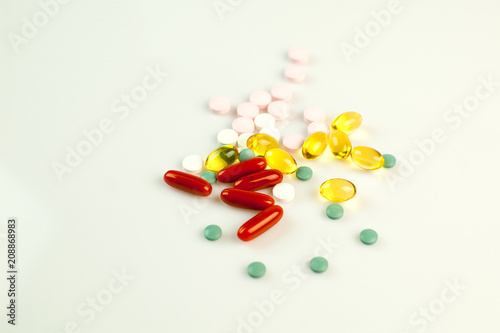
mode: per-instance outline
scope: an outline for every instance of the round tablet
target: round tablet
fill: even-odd
[[[259,113],[259,107],[255,104],[251,102],[246,102],[239,104],[237,108],[237,112],[238,116],[245,117],[252,119],[254,119]]]
[[[286,68],[284,73],[287,80],[288,80],[295,83],[299,83],[304,81],[306,76],[306,72],[304,68],[300,66],[295,65],[291,65]]]
[[[328,267],[328,262],[325,258],[321,257],[315,257],[313,258],[312,258],[309,264],[311,270],[316,273],[322,273],[326,271]]]
[[[258,115],[257,115],[254,120],[255,126],[259,131],[263,128],[274,128],[275,126],[275,117],[267,113],[263,113]]]
[[[238,137],[238,133],[232,129],[225,129],[220,131],[217,135],[217,141],[222,145],[236,145]]]
[[[247,142],[249,137],[253,135],[253,133],[244,133],[239,136],[237,142],[239,150],[240,149],[246,149],[247,147]]]
[[[283,137],[283,141],[282,142],[284,147],[289,150],[291,151],[295,151],[301,149],[305,139],[302,135],[294,133],[290,134],[288,134]]]
[[[384,159],[384,163],[383,167],[386,168],[390,168],[394,167],[396,163],[396,159],[393,155],[389,154],[385,154],[383,155]]]
[[[249,264],[247,268],[247,271],[250,276],[254,278],[260,278],[264,276],[266,272],[266,267],[263,263],[259,262],[254,262],[250,264]]]
[[[321,121],[314,121],[309,124],[307,129],[308,131],[308,135],[310,135],[316,132],[323,132],[327,134],[329,134],[329,128],[327,124]]]
[[[275,117],[278,120],[283,120],[289,117],[290,113],[290,108],[288,104],[282,101],[274,101],[269,104],[267,109],[268,113]]]
[[[244,149],[239,152],[239,161],[242,162],[244,161],[252,158],[255,157],[255,154],[252,150],[248,149]]]
[[[335,220],[339,219],[343,216],[344,212],[343,207],[338,204],[331,204],[327,207],[326,212],[326,214],[328,218]]]
[[[258,106],[258,108],[262,110],[266,108],[272,100],[272,97],[270,93],[266,91],[255,91],[257,92],[253,92],[250,96],[250,102],[251,102]]]
[[[222,232],[221,228],[217,225],[208,225],[204,230],[204,235],[207,240],[214,241],[220,239]]]
[[[280,132],[278,129],[274,128],[263,128],[258,132],[260,133],[264,133],[269,135],[276,139],[278,142],[280,138]]]
[[[300,166],[296,171],[296,176],[299,180],[304,181],[310,180],[312,177],[313,173],[312,169],[306,166]]]
[[[298,47],[293,47],[289,49],[288,53],[289,59],[295,63],[302,64],[303,64],[308,62],[309,58],[309,54],[308,50],[303,47],[302,47],[296,46]]]
[[[378,239],[378,235],[377,232],[371,229],[366,229],[362,231],[361,230],[360,236],[359,236],[362,243],[366,244],[367,245],[371,245],[376,243]]]
[[[273,188],[272,192],[274,197],[278,200],[284,203],[289,202],[293,200],[295,196],[295,189],[291,184],[287,183],[280,183],[276,185]]]
[[[216,177],[216,173],[212,171],[208,171],[208,170],[201,173],[200,178],[204,179],[205,180],[211,184],[213,184],[217,181]]]
[[[203,158],[197,155],[190,155],[186,157],[185,157],[182,162],[182,167],[184,168],[186,172],[194,173],[198,173],[202,171],[204,167],[204,163]]]
[[[249,118],[245,117],[237,117],[232,123],[232,127],[234,131],[236,131],[238,134],[247,133],[253,132],[255,128],[253,120]]]
[[[326,112],[322,107],[312,106],[314,107],[309,107],[304,110],[304,121],[308,124],[315,121],[324,121],[326,117]]]
[[[284,84],[277,84],[271,88],[271,94],[273,99],[287,102],[290,101],[293,95],[292,90],[288,85]]]
[[[224,114],[230,111],[231,107],[231,103],[229,99],[229,98],[222,96],[217,96],[212,98],[209,102],[209,108],[216,114]]]

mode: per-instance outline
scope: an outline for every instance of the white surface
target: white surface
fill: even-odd
[[[259,319],[257,302],[268,306],[271,296],[281,302],[252,331],[260,333],[278,332],[407,333],[444,333],[497,332],[500,303],[500,269],[498,262],[500,225],[498,132],[500,100],[499,86],[472,112],[450,114],[449,110],[475,93],[482,76],[500,82],[499,4],[497,0],[457,1],[401,1],[401,9],[381,31],[347,61],[340,48],[343,42],[352,44],[357,30],[374,21],[372,13],[387,9],[389,1],[244,1],[224,13],[222,22],[210,1],[70,1],[15,54],[6,35],[9,31],[20,34],[24,19],[39,11],[38,1],[8,1],[0,5],[2,44],[0,104],[0,185],[1,237],[8,216],[19,217],[19,326],[9,327],[2,309],[0,332],[61,333],[71,321],[87,333],[116,332],[236,332],[240,319]],[[285,176],[297,189],[295,201],[284,206],[284,219],[259,238],[245,244],[236,238],[236,230],[256,213],[226,206],[217,199],[222,186],[215,186],[212,196],[202,201],[168,187],[161,178],[168,169],[179,169],[185,154],[208,155],[217,145],[216,132],[231,125],[234,115],[215,116],[207,107],[210,97],[226,94],[235,105],[247,100],[249,93],[284,82],[283,71],[288,64],[287,51],[293,45],[304,45],[311,53],[307,81],[294,87],[290,123],[281,132],[307,134],[301,111],[312,104],[325,107],[329,121],[342,112],[354,110],[363,114],[363,124],[351,137],[354,145],[368,145],[406,161],[411,158],[417,165],[367,172],[325,155],[314,161],[296,160],[312,168],[315,176],[307,183]],[[324,213],[328,203],[319,198],[318,188],[323,179],[344,177],[356,183],[358,196],[343,205],[346,215],[339,221],[330,221]],[[68,146],[73,150],[85,137],[82,131],[95,129],[105,117],[115,126],[60,182],[50,164],[65,161]],[[107,288],[116,269],[135,277],[94,318],[76,313],[78,308]],[[148,67],[170,73],[160,81],[136,107],[113,108],[115,101],[143,84]],[[442,290],[451,301],[430,321],[412,317],[421,308],[439,305]],[[329,247],[329,270],[319,275],[308,272],[307,263],[315,254],[324,255]],[[267,265],[267,275],[256,281],[245,273],[248,263],[259,260]],[[446,138],[424,154],[418,143],[429,139],[436,128],[442,129]],[[359,232],[367,227],[378,231],[379,239],[375,246],[365,246],[358,241]],[[223,237],[215,243],[204,240],[203,227],[215,223],[223,228]],[[6,237],[0,238],[0,269],[4,277]],[[465,291],[447,292],[446,280],[467,286]],[[6,305],[6,279],[0,279],[0,304]],[[400,172],[402,179],[392,189],[388,179]]]

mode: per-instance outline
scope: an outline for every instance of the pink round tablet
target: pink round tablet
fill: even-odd
[[[313,121],[315,122],[311,122],[308,126],[308,135],[310,135],[316,132],[318,132],[320,131],[328,134],[329,132],[329,128],[327,124],[321,121]]]
[[[229,98],[222,96],[217,96],[212,98],[209,102],[209,108],[216,114],[224,114],[230,111],[231,107],[231,103],[229,99]]]
[[[255,128],[254,127],[254,122],[252,119],[245,117],[237,117],[232,123],[232,127],[234,131],[236,131],[240,136],[242,133],[246,133],[253,132]]]
[[[266,108],[272,100],[272,97],[270,93],[266,91],[255,91],[257,92],[253,92],[250,96],[250,102],[251,102],[255,104],[262,110]]]
[[[290,113],[290,108],[288,104],[282,101],[274,101],[269,104],[267,109],[269,114],[273,116],[278,120],[283,120],[289,117]]]
[[[271,94],[273,99],[276,100],[281,100],[287,102],[291,100],[293,94],[292,91],[291,87],[285,84],[277,84],[271,88]]]
[[[291,65],[286,68],[284,73],[286,78],[290,81],[295,83],[299,83],[304,81],[306,76],[306,72],[304,68],[300,66],[296,65]]]
[[[326,113],[324,109],[322,107],[312,106],[314,107],[309,107],[304,110],[304,121],[308,124],[315,121],[324,121],[326,117]]]
[[[237,108],[237,112],[238,116],[253,119],[259,114],[259,107],[255,104],[251,102],[246,102],[239,104]]]
[[[309,58],[309,54],[308,50],[303,47],[300,47],[296,46],[298,47],[293,47],[289,49],[288,53],[289,59],[295,63],[302,64],[303,64],[308,62]]]
[[[290,134],[288,134],[284,136],[282,142],[284,147],[289,150],[291,151],[295,151],[300,150],[302,146],[305,140],[305,139],[302,135],[294,133]]]

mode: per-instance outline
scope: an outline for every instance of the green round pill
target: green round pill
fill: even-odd
[[[255,153],[252,150],[248,149],[244,149],[239,152],[239,158],[240,162],[242,162],[244,161],[252,158],[255,157]]]
[[[265,275],[266,271],[266,267],[263,263],[259,262],[252,262],[252,263],[248,265],[247,270],[248,273],[251,277],[256,278],[260,278]]]
[[[313,272],[320,273],[324,272],[327,270],[328,266],[328,262],[325,258],[321,257],[316,257],[312,258],[309,264],[310,268]]]
[[[217,225],[208,225],[204,230],[204,235],[207,240],[214,241],[220,239],[222,232],[221,228]]]
[[[201,178],[205,180],[211,184],[215,183],[217,181],[216,177],[216,173],[212,171],[204,171],[200,176]]]
[[[366,229],[362,231],[361,230],[360,237],[361,242],[367,245],[371,245],[376,243],[378,239],[378,235],[377,232],[371,229]]]
[[[394,167],[396,163],[396,159],[393,155],[389,154],[384,154],[383,156],[385,161],[383,167],[386,168],[390,168]]]
[[[306,166],[300,166],[296,171],[296,176],[299,180],[304,181],[310,180],[312,177],[313,173],[312,169]]]
[[[344,212],[343,208],[341,205],[337,204],[331,204],[327,207],[326,212],[326,214],[328,218],[335,220],[339,219],[343,216]]]

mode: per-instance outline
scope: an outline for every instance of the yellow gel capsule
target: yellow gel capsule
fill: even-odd
[[[275,169],[280,171],[284,174],[289,174],[294,173],[297,169],[297,163],[291,155],[285,151],[279,148],[272,148],[265,153],[265,157],[267,164],[271,169]]]
[[[380,168],[384,165],[385,161],[384,157],[376,150],[372,148],[363,146],[359,146],[354,148],[353,147],[351,154],[351,158],[354,163],[361,168],[368,170],[375,170]]]
[[[279,148],[279,144],[277,140],[271,136],[267,134],[263,133],[259,133],[253,135],[249,137],[247,141],[247,145],[248,149],[254,151],[256,155],[264,156],[267,151],[274,148]]]
[[[236,147],[231,145],[224,145],[219,147],[209,154],[206,160],[205,165],[208,170],[217,172],[226,167],[232,164],[237,160],[238,156],[238,151]]]
[[[343,131],[335,130],[330,133],[328,140],[328,144],[331,151],[333,155],[337,158],[341,159],[345,159],[351,154],[352,146],[349,137]]]
[[[361,124],[362,118],[360,114],[356,112],[351,111],[342,114],[337,117],[333,121],[331,125],[331,131],[338,130],[342,131],[347,134],[352,132],[358,128]]]
[[[315,132],[308,137],[304,142],[302,148],[302,153],[303,157],[309,160],[313,160],[321,156],[325,150],[328,145],[328,137],[326,133],[322,132]]]
[[[336,179],[331,179],[324,182],[320,187],[320,194],[325,198],[330,201],[337,202],[343,202],[348,200],[354,197],[356,193],[356,188],[353,183],[345,179],[335,178]]]

